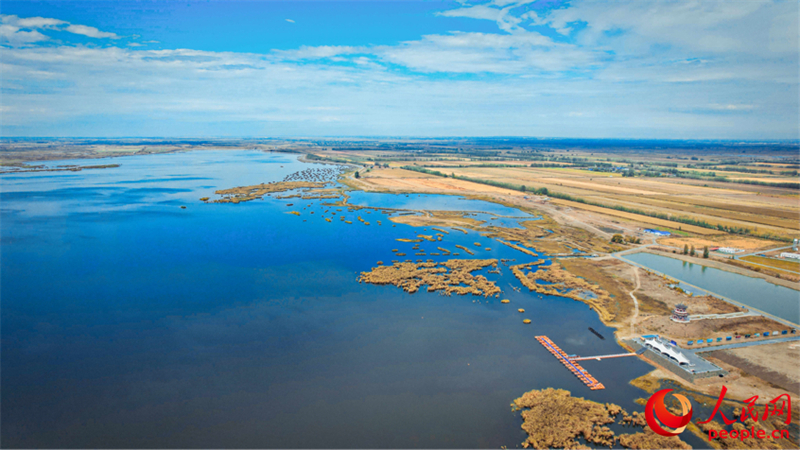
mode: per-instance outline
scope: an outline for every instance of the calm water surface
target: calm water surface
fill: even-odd
[[[245,151],[203,151],[178,154],[135,156],[99,161],[121,164],[112,169],[6,175],[0,178],[2,333],[0,437],[5,447],[436,447],[462,448],[516,446],[525,438],[518,413],[511,413],[508,403],[528,390],[555,386],[596,401],[618,403],[630,411],[643,409],[632,401],[644,394],[626,383],[651,369],[636,358],[586,363],[585,367],[608,388],[591,392],[537,343],[533,336],[545,333],[570,353],[586,355],[620,352],[611,332],[586,305],[567,299],[515,292],[509,287],[520,285],[505,266],[502,275],[491,274],[512,304],[475,297],[446,297],[426,292],[409,295],[394,287],[358,284],[357,274],[391,258],[393,247],[412,255],[411,245],[395,241],[423,231],[404,225],[393,226],[385,213],[341,210],[352,225],[339,221],[320,200],[268,199],[240,204],[203,204],[197,200],[218,189],[274,181],[313,165],[298,162],[294,156]],[[476,249],[476,257],[515,258],[518,262],[535,259],[474,233],[451,232],[442,242],[422,242],[427,251],[481,242],[492,251]],[[522,216],[521,212],[493,204],[448,198],[446,204],[498,214]],[[415,196],[413,208],[442,204],[441,196]],[[608,337],[602,341],[589,332],[591,326]],[[409,197],[397,196],[395,205],[408,205]],[[355,220],[357,213],[372,223],[368,227]],[[285,213],[291,209],[303,212],[300,217]]]
[[[770,283],[762,279],[750,277],[683,261],[673,258],[643,252],[624,256],[625,258],[673,277],[687,282],[784,319],[800,325],[800,292],[792,289]]]

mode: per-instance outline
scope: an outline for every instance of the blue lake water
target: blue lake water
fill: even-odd
[[[625,258],[673,277],[771,314],[790,321],[796,324],[800,324],[800,292],[792,289],[770,283],[762,279],[745,276],[725,271],[687,262],[673,258],[643,252],[624,256]]]
[[[185,153],[60,162],[64,164],[121,164],[112,169],[3,175],[0,179],[2,333],[0,437],[4,447],[326,447],[412,447],[481,448],[519,445],[525,438],[519,414],[510,412],[509,402],[529,390],[555,386],[596,401],[617,403],[631,411],[643,409],[633,401],[645,394],[627,383],[651,368],[635,358],[584,364],[608,389],[591,392],[535,341],[534,335],[546,334],[568,352],[585,355],[620,352],[613,339],[600,340],[586,329],[591,327],[608,337],[614,335],[585,304],[573,300],[512,291],[519,284],[507,267],[486,277],[496,281],[512,304],[501,304],[499,298],[444,296],[423,291],[410,296],[396,287],[358,284],[357,274],[393,257],[394,247],[409,254],[404,259],[449,259],[444,256],[414,256],[411,246],[394,240],[434,231],[391,223],[381,211],[342,211],[350,225],[329,214],[323,200],[265,199],[239,204],[203,204],[198,198],[212,195],[216,189],[274,181],[313,165],[298,162],[296,156],[248,151],[202,151]],[[459,244],[475,248],[476,257],[536,259],[474,233],[451,232],[440,241],[419,244],[430,253]],[[519,216],[524,213],[492,203],[445,198],[460,209]],[[443,204],[442,196],[417,196],[413,209]],[[394,206],[410,207],[408,197],[395,195]],[[369,194],[352,193],[359,202],[371,199]],[[354,219],[359,214],[372,224],[368,227]],[[476,241],[492,250],[473,247]],[[302,216],[285,214],[300,209]]]

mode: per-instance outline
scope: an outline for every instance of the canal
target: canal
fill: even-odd
[[[677,279],[728,298],[746,305],[789,321],[796,324],[800,323],[800,292],[789,288],[772,284],[760,278],[750,277],[709,267],[664,256],[642,252],[624,256],[624,258]]]

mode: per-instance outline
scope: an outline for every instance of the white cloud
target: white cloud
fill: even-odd
[[[496,0],[490,4],[463,7],[441,15],[478,18],[499,23],[497,33],[458,32],[433,34],[387,46],[307,46],[263,54],[63,45],[30,45],[47,39],[46,30],[65,30],[73,25],[29,17],[32,28],[21,28],[15,16],[2,16],[0,39],[17,41],[0,50],[4,92],[2,118],[4,133],[24,135],[131,135],[359,135],[501,135],[670,138],[798,138],[797,3],[704,6],[693,2],[590,3],[573,0],[573,7],[548,13],[523,12],[518,1]],[[567,35],[556,39],[524,29],[532,23],[557,28]],[[79,29],[100,38],[119,36],[87,27]],[[117,128],[119,123],[137,123],[134,132]],[[587,22],[571,31],[575,21]]]
[[[756,108],[756,106],[751,104],[710,104],[708,108],[712,110],[725,111],[750,111]]]
[[[519,74],[543,71],[547,72],[568,70],[574,68],[583,68],[596,62],[597,55],[568,44],[559,44],[540,34],[531,32],[524,32],[512,34],[468,33],[457,32],[447,35],[428,35],[417,41],[408,41],[396,46],[375,48],[374,52],[386,61],[402,65],[421,72],[487,73]]]
[[[509,14],[510,7],[503,9],[499,9],[486,5],[476,5],[447,11],[437,14],[446,17],[460,17],[491,20],[495,21],[500,29],[504,31],[511,32],[518,29],[518,25],[521,20],[519,18]]]
[[[18,27],[7,24],[2,24],[0,27],[0,43],[7,43],[13,45],[22,45],[47,40],[48,37],[35,30],[31,31],[23,31]]]
[[[101,31],[97,28],[83,25],[69,25],[65,30],[71,33],[82,35],[93,38],[107,38],[116,39],[120,37],[114,33]]]
[[[25,18],[19,19],[18,17],[15,21],[15,25],[21,28],[52,28],[68,23],[57,19],[50,18],[36,17],[32,17],[30,18]]]
[[[797,2],[688,0],[682,1],[630,1],[610,3],[581,0],[575,0],[566,8],[554,10],[545,19],[547,23],[562,34],[572,33],[574,23],[583,23],[586,27],[578,33],[585,44],[612,42],[624,44],[627,48],[645,50],[657,43],[695,52],[728,52],[762,54],[769,41],[769,35],[776,20],[787,22],[779,25],[781,38],[787,38],[779,51],[796,52],[798,31],[785,16],[794,17],[793,22],[797,23]],[[604,33],[621,31],[620,37],[607,38]]]
[[[3,43],[16,46],[29,44],[44,41],[50,38],[37,30],[61,30],[76,34],[94,38],[108,38],[117,39],[120,37],[113,33],[100,31],[96,28],[83,25],[77,25],[57,19],[51,18],[37,17],[21,18],[15,15],[0,15],[0,43]]]
[[[291,23],[295,23],[295,21],[291,19],[285,19],[285,21]]]
[[[346,46],[302,46],[295,50],[279,50],[273,51],[273,54],[287,60],[314,59],[331,58],[336,56],[345,55],[362,52],[365,48]]]

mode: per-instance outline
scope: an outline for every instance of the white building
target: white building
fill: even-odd
[[[740,253],[745,251],[742,249],[725,247],[721,247],[716,250],[720,252],[729,254]]]
[[[797,259],[800,260],[800,253],[794,253],[782,252],[780,255],[781,258]]]
[[[684,364],[689,365],[689,360],[680,352],[676,350],[672,347],[664,344],[654,338],[649,339],[645,339],[644,344],[654,350],[668,357],[677,361],[680,366]]]

